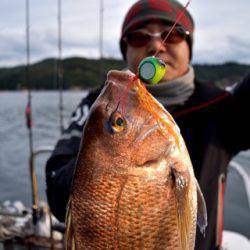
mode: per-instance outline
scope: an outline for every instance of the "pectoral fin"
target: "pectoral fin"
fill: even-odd
[[[196,179],[197,196],[197,224],[199,227],[200,231],[203,235],[205,238],[205,232],[207,225],[207,212],[205,200],[200,188],[199,184],[198,183]]]
[[[182,249],[190,249],[190,237],[192,230],[192,225],[191,221],[192,213],[192,207],[190,203],[189,196],[190,176],[188,171],[178,172],[176,169],[172,168],[172,176],[174,181],[175,189],[176,206],[177,210],[177,217],[178,227],[180,231],[181,250]]]

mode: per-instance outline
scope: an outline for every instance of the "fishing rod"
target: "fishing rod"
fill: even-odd
[[[57,5],[58,17],[57,15],[58,31],[58,50],[57,69],[57,85],[59,89],[59,114],[60,128],[61,134],[63,133],[64,129],[64,125],[63,106],[63,87],[64,89],[63,82],[63,76],[62,57],[62,27],[61,4],[61,0],[58,0]]]
[[[99,57],[100,55],[99,67],[100,81],[101,83],[103,79],[102,75],[103,61],[103,21],[104,7],[103,0],[100,0],[100,4],[99,17]]]
[[[28,129],[29,145],[30,150],[29,165],[31,185],[32,199],[32,221],[34,226],[36,226],[39,220],[40,214],[39,202],[38,193],[38,183],[35,168],[35,158],[38,154],[43,153],[47,153],[52,152],[53,148],[49,147],[42,147],[34,151],[33,144],[33,133],[32,126],[33,128],[32,115],[32,99],[30,77],[30,7],[29,0],[26,0],[25,5],[26,27],[26,82],[28,93],[28,98],[25,115],[26,115],[26,124]],[[58,10],[59,16],[58,14],[59,37],[58,41],[59,55],[59,63],[57,66],[58,73],[57,71],[59,86],[61,86],[60,91],[60,119],[61,131],[63,131],[63,108],[62,110],[63,105],[62,100],[63,100],[62,93],[62,86],[61,75],[62,77],[61,70],[61,64],[60,66],[61,58],[61,24],[60,26],[61,20],[61,14],[60,16],[61,9],[61,5],[60,0],[58,0]],[[51,240],[53,237],[52,232],[54,229],[52,225],[51,215],[50,217],[50,234]],[[52,246],[53,249],[53,243]]]
[[[29,166],[31,183],[32,199],[32,214],[33,224],[36,225],[38,221],[39,214],[38,199],[38,184],[34,164],[34,153],[35,155],[33,144],[33,131],[32,126],[33,128],[32,111],[32,99],[30,79],[30,5],[29,0],[26,0],[25,4],[26,28],[26,84],[28,92],[28,99],[25,113],[26,117],[26,124],[28,131],[30,156],[29,159]],[[61,37],[61,0],[58,0],[58,49],[57,72],[57,83],[59,90],[59,101],[60,129],[62,134],[64,129],[63,124],[63,97],[62,93],[63,87],[63,75],[61,61],[62,48]]]
[[[32,198],[32,214],[33,222],[34,226],[37,222],[38,216],[38,198],[37,193],[38,187],[37,180],[33,165],[33,160],[32,156],[34,151],[33,146],[33,133],[32,126],[33,128],[32,114],[32,98],[30,80],[30,18],[29,20],[30,13],[30,9],[29,0],[26,0],[25,4],[26,16],[26,83],[28,91],[28,98],[25,115],[26,115],[26,123],[28,131],[30,156],[29,161],[29,166],[31,182]]]

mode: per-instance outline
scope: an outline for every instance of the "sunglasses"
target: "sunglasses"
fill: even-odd
[[[157,33],[150,33],[143,31],[138,30],[129,33],[122,39],[126,42],[130,45],[130,46],[139,48],[142,47],[146,46],[153,38],[159,38],[163,41],[166,37],[168,38],[164,41],[164,45],[171,44],[176,44],[181,42],[186,39],[186,37],[190,34],[189,31],[187,31],[180,29],[176,29],[176,28],[172,30],[170,34],[169,33],[170,29]]]

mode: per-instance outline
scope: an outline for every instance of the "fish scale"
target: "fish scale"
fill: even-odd
[[[81,212],[81,217],[84,218],[84,224],[78,227],[79,235],[85,235],[86,230],[91,237],[96,240],[90,243],[90,249],[126,249],[167,249],[163,246],[171,245],[176,249],[181,249],[178,239],[178,235],[175,203],[170,201],[175,194],[168,192],[167,184],[164,189],[159,183],[151,181],[146,182],[137,178],[130,177],[123,187],[119,176],[104,176],[90,184],[85,185],[86,190],[81,190],[81,194],[76,192],[76,197],[92,197],[76,203],[84,205],[75,209],[72,206],[72,211]],[[91,217],[92,211],[100,216],[97,218]],[[75,214],[74,217],[79,218],[79,214]]]
[[[168,135],[168,129],[162,134],[156,115],[161,116],[167,112],[148,94],[148,104],[151,108],[144,107],[136,89],[127,92],[125,113],[121,114],[121,108],[114,95],[124,92],[128,83],[135,76],[128,72],[111,71],[108,75],[108,80],[100,95],[92,107],[84,129],[69,201],[67,217],[66,243],[67,249],[84,249],[99,250],[103,249],[166,250],[190,250],[194,248],[196,221],[203,231],[206,224],[206,210],[203,197],[196,181],[189,156],[178,128],[173,119],[169,125],[172,129]],[[158,110],[153,116],[150,110]],[[173,140],[173,132],[175,136],[179,140]],[[116,119],[120,120],[116,125]],[[168,113],[167,117],[172,119]]]

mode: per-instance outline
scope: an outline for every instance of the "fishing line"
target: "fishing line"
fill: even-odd
[[[142,106],[152,114],[156,120],[160,130],[163,135],[164,136],[168,138],[168,134],[165,132],[167,131],[171,134],[174,139],[176,143],[178,148],[180,149],[180,143],[178,133],[171,127],[176,124],[170,114],[163,109],[148,93],[147,89],[141,81],[139,71],[140,66],[139,68],[138,66],[138,71],[134,77],[134,78],[128,81],[124,90],[118,99],[119,100],[118,107],[120,102],[121,102],[121,114],[124,115],[125,111],[125,106],[128,93],[131,88],[133,83],[137,86],[137,90],[138,96]],[[183,15],[189,5],[191,1],[192,0],[188,0],[182,11],[178,16],[175,21],[170,30],[164,39],[163,38],[162,44],[164,44],[171,33]],[[158,54],[160,51],[160,47],[155,53],[153,56],[155,58]],[[167,118],[172,124],[171,126],[166,120],[163,115],[165,115]],[[154,106],[155,104],[156,108],[154,110]]]
[[[122,108],[122,113],[123,115],[125,111],[125,107],[126,99],[128,92],[132,85],[131,82],[132,81],[132,82],[137,79],[140,79],[139,74],[139,72],[137,72],[135,78],[132,80],[128,82],[128,83],[123,94],[121,95],[119,99],[121,100]],[[162,43],[164,44],[167,39],[177,24],[180,19],[181,19],[184,14],[184,13],[188,7],[191,2],[191,0],[188,0],[188,1],[184,7],[184,8],[177,18],[173,25],[172,26],[170,30],[166,36],[163,40]],[[156,57],[160,51],[160,48],[158,48],[158,49],[153,56],[154,57]]]
[[[25,5],[26,13],[26,83],[28,91],[28,100],[26,108],[26,113],[25,111],[26,117],[26,124],[29,131],[29,137],[30,153],[34,152],[33,151],[33,145],[32,122],[32,104],[31,100],[32,96],[31,97],[30,78],[30,71],[29,73],[30,65],[30,31],[29,12],[29,0],[26,0],[26,7]]]
[[[164,39],[163,38],[162,44],[164,44],[171,33],[177,24],[178,22],[182,17],[184,13],[189,5],[191,1],[192,0],[188,0],[188,1],[184,7],[184,8],[177,18],[175,22],[168,33]],[[154,57],[155,57],[159,54],[160,50],[160,47],[153,56]]]
[[[124,115],[125,111],[125,107],[127,96],[128,96],[128,92],[131,88],[133,83],[138,80],[138,78],[136,75],[134,78],[130,80],[126,86],[126,87],[123,94],[121,98],[121,114]]]

